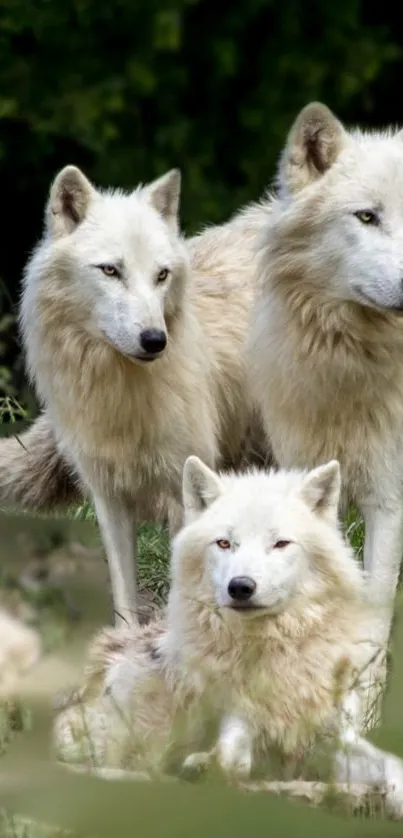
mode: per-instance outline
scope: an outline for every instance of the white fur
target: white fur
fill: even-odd
[[[342,464],[344,497],[356,503],[364,517],[366,530],[364,563],[379,604],[379,629],[387,637],[402,553],[403,513],[403,262],[403,132],[347,132],[328,109],[314,103],[302,111],[292,129],[279,167],[279,197],[272,202],[272,215],[262,236],[258,270],[259,288],[249,340],[252,393],[257,400],[275,458],[282,467],[309,467],[336,456]],[[376,223],[364,223],[370,210]]]
[[[252,297],[248,284],[239,289],[231,276],[220,280],[191,272],[189,255],[178,229],[180,175],[177,169],[130,194],[97,191],[79,169],[70,166],[60,171],[51,187],[44,235],[26,268],[21,309],[21,325],[30,376],[45,410],[42,426],[54,435],[57,449],[93,499],[109,565],[116,619],[133,619],[137,609],[136,575],[133,560],[136,522],[141,516],[157,518],[163,504],[172,501],[176,529],[180,522],[181,479],[183,464],[188,454],[197,453],[212,465],[227,461],[235,466],[241,456],[250,407],[245,397],[244,344]],[[152,331],[167,341],[156,352],[144,350],[144,333]]]
[[[154,183],[128,194],[117,191],[101,192],[93,187],[80,172],[68,166],[56,179],[51,192],[46,233],[27,269],[21,316],[23,327],[27,331],[29,318],[35,319],[38,303],[34,277],[38,275],[42,276],[51,268],[66,272],[67,294],[80,300],[81,316],[89,333],[96,339],[105,339],[122,354],[127,356],[136,363],[146,363],[147,357],[140,343],[141,332],[150,329],[165,330],[165,301],[176,274],[186,274],[187,264],[186,252],[178,234],[177,217],[180,184],[179,173],[175,170]],[[59,219],[64,210],[55,215],[54,197],[63,186],[64,180],[73,174],[77,181],[77,187],[86,190],[86,203],[82,219],[72,227],[66,228]],[[41,335],[38,328],[37,346],[31,334],[28,344],[28,365],[33,364],[39,391],[44,400],[48,397],[46,376],[41,375],[36,356]],[[162,189],[174,191],[174,199],[168,210],[161,213],[155,204],[155,197]],[[119,273],[118,277],[104,275],[101,265],[114,267]],[[168,269],[168,277],[158,284],[158,274],[163,269]],[[55,217],[61,228],[56,226]]]
[[[373,610],[366,600],[364,574],[340,531],[337,518],[340,484],[339,465],[334,461],[307,472],[251,472],[241,475],[215,473],[194,456],[185,463],[183,485],[185,524],[173,542],[172,583],[166,612],[143,628],[105,630],[94,640],[79,703],[64,710],[56,720],[56,741],[63,759],[76,761],[92,754],[100,771],[141,769],[149,759],[154,772],[164,768],[167,751],[181,743],[176,758],[176,769],[201,770],[216,760],[224,773],[244,782],[263,760],[266,767],[273,751],[289,762],[301,760],[320,740],[334,741],[336,777],[346,784],[347,765],[351,764],[355,783],[362,779],[373,790],[385,780],[391,811],[401,811],[403,783],[400,760],[369,745],[363,737],[366,722],[367,669],[374,652]],[[241,571],[256,582],[256,594],[239,606],[228,593],[228,582]],[[209,750],[199,750],[209,721],[216,721],[218,730]],[[216,547],[225,538],[230,546]],[[274,547],[279,540],[294,542]]]
[[[337,521],[337,505],[334,500],[338,500],[340,480],[338,462],[316,469],[302,484],[299,473],[282,472],[269,483],[263,471],[250,482],[247,499],[242,499],[246,487],[241,480],[234,481],[233,486],[221,497],[221,488],[210,486],[202,488],[210,502],[215,498],[215,488],[221,503],[212,506],[210,513],[204,512],[203,539],[210,539],[204,553],[215,603],[220,607],[231,607],[235,602],[229,592],[230,581],[238,577],[247,577],[257,586],[252,597],[246,601],[245,606],[264,610],[268,613],[277,613],[286,608],[290,599],[304,591],[311,593],[311,586],[319,584],[310,567],[308,550],[311,546],[311,520],[306,507],[316,511],[317,494],[322,500],[324,490],[329,491],[325,507],[321,512],[326,523],[329,518],[333,524]],[[185,472],[185,504],[190,503],[191,515],[194,515],[192,493],[198,490],[197,482],[200,478],[200,466],[196,463],[196,476],[192,474],[192,459]],[[343,571],[346,577],[351,574],[354,585],[356,566],[349,561]],[[233,511],[242,506],[243,514],[237,519]],[[306,544],[302,543],[301,531],[305,532]],[[226,541],[223,549],[217,541]],[[186,530],[185,537],[190,538]]]

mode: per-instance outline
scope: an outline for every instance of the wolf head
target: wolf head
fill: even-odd
[[[241,619],[278,614],[286,610],[297,598],[311,601],[337,591],[349,596],[361,582],[361,573],[338,527],[338,506],[340,490],[340,471],[338,462],[334,461],[308,472],[253,472],[237,475],[218,475],[205,466],[197,457],[191,456],[185,463],[183,479],[184,527],[175,539],[173,547],[171,600],[178,608],[178,598],[206,603],[223,614],[235,614]]]
[[[276,206],[277,216],[272,233],[274,243],[288,250],[290,266],[298,262],[297,250],[309,255],[306,261],[310,284],[318,291],[323,291],[330,300],[355,303],[378,310],[390,310],[403,313],[403,132],[348,132],[328,108],[321,104],[313,103],[302,110],[291,129],[279,166],[278,183],[280,200]]]
[[[141,365],[160,357],[167,345],[170,321],[178,307],[188,269],[187,255],[178,231],[178,214],[180,194],[180,172],[176,168],[155,181],[128,194],[118,191],[101,191],[95,188],[78,168],[68,165],[56,177],[51,187],[46,213],[46,229],[44,239],[27,270],[26,283],[28,287],[32,276],[51,275],[50,292],[58,283],[63,285],[58,299],[65,302],[66,319],[72,309],[71,302],[75,300],[75,324],[80,320],[84,329],[94,337],[110,344],[120,353]]]

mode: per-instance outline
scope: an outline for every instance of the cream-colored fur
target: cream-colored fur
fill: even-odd
[[[213,341],[218,351],[228,334],[228,346],[238,346],[240,329],[247,327],[253,295],[254,277],[254,264],[256,245],[270,215],[270,198],[256,204],[251,204],[222,225],[209,227],[200,234],[184,242],[196,280],[189,293],[197,314],[207,325],[207,337]],[[0,506],[47,514],[60,511],[83,500],[86,489],[73,463],[61,452],[53,421],[47,412],[36,420],[29,429],[18,436],[0,439]],[[260,429],[252,426],[247,445],[254,450],[260,460],[266,457],[266,446],[262,445]],[[139,510],[139,515],[155,517],[156,513],[154,493],[152,501]],[[241,310],[241,320],[231,323],[232,306],[228,307],[228,297],[235,304],[237,316]],[[220,365],[216,367],[218,373],[228,361],[228,349],[219,356]],[[165,497],[157,513],[162,516],[166,510]],[[229,396],[227,387],[223,386],[223,402],[227,402]],[[234,429],[231,427],[230,440],[224,446],[235,447],[231,441]],[[90,390],[90,379],[86,387]],[[238,363],[237,358],[230,365]]]
[[[403,500],[403,133],[396,131],[375,132],[347,131],[324,105],[312,104],[302,111],[290,133],[279,169],[279,197],[272,202],[272,217],[262,237],[258,269],[258,291],[250,333],[249,350],[251,393],[257,400],[276,462],[285,467],[310,467],[334,456],[341,462],[345,494],[363,513],[366,531],[364,557],[374,597],[379,601],[381,630],[387,637],[402,553]]]
[[[90,653],[84,687],[56,719],[55,736],[58,753],[65,761],[89,762],[96,768],[159,771],[201,767],[216,759],[224,772],[243,779],[263,766],[267,772],[271,757],[302,769],[307,752],[322,740],[336,742],[336,778],[345,783],[348,765],[360,765],[363,781],[376,785],[387,774],[390,794],[403,793],[401,764],[398,759],[372,748],[360,735],[365,724],[368,665],[378,648],[373,639],[373,613],[366,599],[364,575],[341,533],[337,519],[340,479],[337,461],[308,472],[251,472],[241,475],[214,473],[195,457],[188,458],[184,471],[185,525],[173,542],[172,581],[166,613],[145,627],[105,629],[95,640]],[[361,764],[363,756],[368,756],[369,764]]]
[[[210,275],[210,265],[198,271],[200,251],[195,241],[189,246],[195,255],[193,271],[184,241],[178,231],[180,176],[177,170],[130,194],[97,191],[77,168],[67,167],[54,179],[47,208],[45,233],[26,268],[21,310],[21,324],[29,371],[46,413],[41,419],[40,443],[48,455],[55,442],[64,459],[93,498],[109,563],[115,611],[125,620],[136,612],[136,580],[133,565],[136,517],[155,517],[163,496],[174,499],[175,528],[180,524],[181,473],[186,456],[196,452],[209,464],[239,464],[252,414],[246,396],[244,345],[253,297],[251,272],[242,283],[246,265]],[[167,339],[167,346],[151,357],[140,345],[145,330],[153,330]],[[236,240],[238,231],[260,224],[239,219],[229,233]],[[215,233],[207,233],[211,252]],[[35,450],[30,465],[31,483],[35,461]],[[34,448],[37,442],[34,428],[30,431]],[[67,468],[60,470],[65,488]],[[21,471],[21,445],[17,467]],[[51,459],[55,471],[59,458]],[[46,443],[46,429],[52,437]]]

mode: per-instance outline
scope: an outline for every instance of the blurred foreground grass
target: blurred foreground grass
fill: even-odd
[[[50,716],[45,700],[34,700],[27,692],[25,706],[30,715],[29,730],[24,733],[15,733],[0,761],[0,805],[4,811],[1,835],[22,838],[61,838],[67,830],[77,837],[128,838],[139,835],[143,838],[184,838],[190,834],[195,838],[204,838],[209,835],[219,838],[246,838],[264,838],[274,833],[277,838],[296,836],[335,838],[343,833],[343,838],[402,835],[402,824],[351,816],[343,810],[314,810],[295,801],[290,802],[262,794],[242,793],[219,783],[205,782],[196,786],[185,783],[106,782],[86,775],[72,775],[48,761]],[[381,745],[392,749],[403,757],[403,732],[401,702],[403,682],[403,604],[401,596],[398,609],[400,618],[395,630],[393,676],[386,702],[384,723],[374,738]]]
[[[242,793],[218,783],[204,782],[196,787],[188,783],[157,783],[109,782],[83,775],[71,775],[51,762],[50,734],[52,697],[61,689],[73,685],[79,677],[89,639],[97,627],[112,620],[107,568],[90,504],[85,504],[69,518],[46,521],[29,517],[0,515],[0,601],[16,614],[40,628],[46,651],[44,659],[24,681],[22,705],[4,704],[0,714],[0,838],[61,838],[67,833],[84,838],[131,838],[138,834],[143,838],[180,838],[191,833],[192,838],[205,838],[206,834],[219,838],[262,837],[274,832],[276,836],[340,836],[402,835],[402,824],[349,815],[345,810],[314,810],[301,803],[259,794]],[[392,677],[386,700],[383,725],[370,737],[381,746],[403,756],[403,596],[400,592],[397,603],[397,618],[394,632]],[[168,587],[169,552],[166,533],[159,527],[144,524],[139,533],[140,577],[145,603],[152,607],[165,599]],[[363,527],[353,510],[346,520],[346,530],[356,552],[361,555],[363,543]]]
[[[30,620],[40,627],[47,651],[45,658],[24,681],[22,713],[12,705],[4,707],[0,720],[0,836],[6,838],[63,838],[66,830],[77,837],[122,838],[140,834],[142,838],[180,837],[191,833],[193,838],[205,838],[206,833],[222,838],[251,834],[252,838],[266,835],[274,829],[276,836],[304,835],[339,835],[341,830],[348,836],[401,834],[402,825],[349,815],[343,810],[313,810],[301,803],[259,794],[242,793],[218,783],[204,782],[196,787],[187,783],[157,783],[109,782],[83,775],[71,775],[50,762],[51,699],[59,690],[75,683],[78,679],[89,639],[97,627],[111,621],[108,573],[91,509],[86,508],[78,518],[46,521],[28,517],[0,515],[0,565],[3,574],[0,598],[15,610],[27,608]],[[403,619],[398,619],[394,639],[394,666],[382,729],[372,737],[378,744],[403,756],[403,721],[401,697],[403,693]],[[142,586],[157,594],[157,603],[166,596],[168,582],[168,546],[166,534],[159,528],[145,524],[140,531],[140,562]],[[359,521],[352,513],[345,525],[357,552],[362,550],[363,534]],[[397,611],[403,615],[403,598],[400,594]]]

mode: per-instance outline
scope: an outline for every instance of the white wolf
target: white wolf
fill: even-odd
[[[252,392],[258,403],[275,459],[283,467],[311,467],[333,456],[341,462],[345,495],[357,505],[365,520],[364,565],[382,610],[383,631],[388,634],[402,553],[403,508],[403,131],[348,132],[324,105],[313,103],[302,110],[291,131],[278,170],[279,195],[271,204],[271,218],[262,237],[258,268],[258,286],[249,350]]]
[[[180,174],[177,169],[130,194],[95,189],[79,169],[69,166],[60,172],[53,183],[47,208],[45,233],[26,268],[21,308],[21,325],[30,376],[46,411],[30,434],[44,443],[40,451],[47,463],[41,473],[40,486],[52,477],[54,466],[64,481],[70,469],[92,495],[108,558],[115,611],[126,620],[136,609],[136,581],[134,564],[136,510],[146,508],[152,517],[161,495],[180,503],[182,470],[186,457],[194,451],[212,466],[227,461],[235,466],[240,458],[249,415],[245,391],[244,346],[253,293],[245,282],[241,287],[234,276],[213,278],[192,274],[188,254],[178,229]],[[30,468],[29,433],[20,460]],[[67,465],[57,466],[62,454]]]
[[[92,644],[85,683],[75,700],[56,717],[55,738],[59,754],[66,761],[95,760],[95,765],[113,770],[139,768],[180,770],[180,766],[195,767],[216,759],[224,772],[244,779],[268,764],[272,756],[301,770],[307,752],[322,740],[336,741],[336,779],[346,781],[348,770],[355,781],[373,784],[385,783],[390,807],[402,814],[403,765],[397,758],[378,750],[360,736],[365,724],[368,664],[376,651],[372,608],[366,597],[364,574],[340,531],[337,515],[340,486],[339,464],[334,461],[308,472],[248,472],[244,474],[216,474],[194,456],[185,463],[183,484],[185,525],[173,542],[172,581],[166,613],[144,627],[104,629]]]

